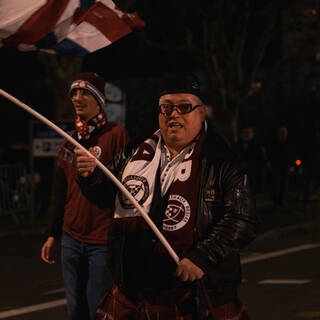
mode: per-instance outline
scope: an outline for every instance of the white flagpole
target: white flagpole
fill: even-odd
[[[166,239],[158,229],[154,223],[136,200],[131,194],[113,174],[97,159],[86,149],[68,134],[63,130],[49,120],[33,109],[8,93],[1,89],[0,90],[0,94],[17,105],[25,110],[46,124],[69,141],[71,143],[83,151],[89,156],[94,158],[96,162],[98,167],[110,178],[132,203],[141,214],[142,216],[153,231],[167,250],[173,259],[178,265],[179,261],[179,258]]]

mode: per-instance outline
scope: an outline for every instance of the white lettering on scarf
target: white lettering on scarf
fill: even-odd
[[[145,141],[155,151],[151,161],[139,160],[129,161],[123,172],[122,182],[127,189],[144,209],[148,214],[150,209],[154,193],[156,173],[161,161],[162,147],[161,149],[162,139],[160,134],[160,130],[155,132],[154,136],[158,138],[157,144],[154,139],[149,139]],[[168,190],[172,183],[178,179],[181,181],[185,181],[190,177],[192,162],[191,160],[183,161],[192,154],[195,143],[194,143],[182,150],[179,155],[169,162],[162,168],[160,177],[161,181],[161,192],[163,196]],[[134,206],[129,204],[129,201],[123,194],[119,192],[116,198],[115,207],[114,218],[120,218],[134,216],[140,216],[140,214]],[[144,149],[142,153],[146,153]],[[136,155],[139,149],[138,149],[135,154]]]

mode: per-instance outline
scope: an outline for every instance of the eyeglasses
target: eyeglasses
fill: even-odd
[[[180,114],[186,114],[191,112],[202,105],[198,105],[192,106],[192,104],[180,104],[176,105],[168,104],[161,104],[157,107],[159,108],[159,112],[164,115],[167,116],[171,115],[174,110],[175,110]]]

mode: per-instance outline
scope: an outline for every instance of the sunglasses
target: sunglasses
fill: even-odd
[[[192,106],[194,105],[190,104],[184,103],[186,104],[171,105],[173,104],[161,104],[158,106],[159,110],[160,113],[166,116],[170,116],[175,109],[179,114],[186,114],[191,112],[202,105],[198,105]]]

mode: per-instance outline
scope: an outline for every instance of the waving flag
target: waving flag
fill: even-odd
[[[100,49],[109,45],[121,38],[130,33],[136,28],[143,28],[145,25],[144,21],[140,19],[137,13],[130,14],[122,11],[110,0],[103,0],[99,1],[89,0],[2,0],[0,3],[0,46],[4,46],[22,51],[37,50],[46,51],[63,55],[82,56]]]

